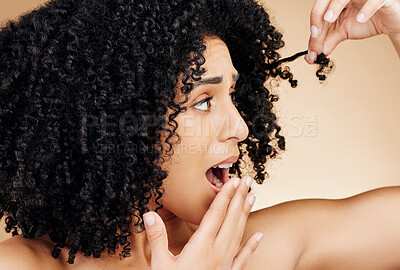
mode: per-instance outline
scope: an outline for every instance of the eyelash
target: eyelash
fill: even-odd
[[[205,103],[206,101],[207,103],[214,97],[212,96],[207,98],[206,98],[192,106],[194,107],[198,105],[201,105]],[[237,105],[235,97],[236,93],[236,92],[237,91],[233,92],[229,95],[234,98],[233,99],[232,101],[235,105],[235,106]],[[202,109],[195,108],[195,109],[200,111],[202,112],[206,112],[210,111],[210,109],[204,110],[200,110]]]

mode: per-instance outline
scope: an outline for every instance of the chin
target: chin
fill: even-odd
[[[182,220],[188,223],[190,223],[196,225],[200,225],[201,222],[204,216],[209,209],[210,206],[214,198],[210,198],[210,199],[209,203],[205,203],[199,204],[195,206],[187,206],[184,210],[179,213],[175,213],[176,216]]]

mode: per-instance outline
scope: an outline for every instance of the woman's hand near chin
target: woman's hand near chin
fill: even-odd
[[[316,0],[311,12],[310,19],[310,25],[311,33],[308,46],[309,52],[305,58],[308,63],[313,63],[316,55],[322,52],[328,56],[337,46],[341,42],[347,39],[363,39],[382,34],[388,35],[392,41],[400,57],[400,0]]]
[[[242,239],[246,223],[254,201],[250,205],[249,200],[253,195],[248,193],[249,186],[245,183],[251,183],[246,177],[241,181],[236,177],[238,186],[239,187],[235,188],[235,179],[231,179],[222,186],[202,220],[198,228],[189,240],[179,255],[175,256],[168,250],[168,241],[166,228],[160,216],[153,211],[145,213],[143,218],[155,217],[155,224],[148,226],[145,219],[146,232],[151,248],[151,269],[164,270],[185,270],[189,269],[194,270],[211,270],[216,269],[220,270],[231,269],[235,270],[244,269],[251,255],[253,254],[262,238],[262,234],[258,233],[251,235],[241,249],[238,250]]]

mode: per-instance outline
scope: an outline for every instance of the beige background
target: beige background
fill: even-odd
[[[293,90],[287,82],[282,82],[277,91],[281,98],[277,107],[277,112],[287,140],[287,151],[282,154],[280,159],[275,160],[267,167],[271,178],[261,186],[255,185],[253,193],[257,196],[253,211],[285,201],[306,198],[341,198],[351,196],[369,190],[385,186],[400,185],[400,109],[400,89],[398,81],[400,74],[400,61],[389,39],[385,35],[359,41],[346,41],[339,45],[331,56],[336,62],[336,69],[324,85],[319,84],[315,75],[316,67],[309,65],[301,58],[290,64],[291,69],[299,81],[299,86]],[[314,0],[268,0],[263,3],[284,35],[286,46],[281,51],[281,55],[285,57],[307,49],[309,34],[309,16]],[[44,0],[0,0],[0,22],[13,18],[45,2]],[[8,236],[0,228],[0,241]],[[4,227],[3,221],[0,226]]]

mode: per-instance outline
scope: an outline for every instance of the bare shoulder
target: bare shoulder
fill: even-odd
[[[306,248],[310,228],[305,219],[305,217],[312,209],[321,208],[327,209],[335,206],[331,201],[324,201],[316,202],[316,200],[296,200],[282,203],[255,211],[250,213],[242,241],[242,245],[254,232],[262,232],[265,236],[250,259],[246,269],[250,270],[255,269],[270,269],[291,270],[296,269],[296,266],[302,254]]]
[[[325,217],[318,213],[316,217],[320,216],[319,220],[313,227],[313,233],[307,252],[303,254],[299,269],[335,269],[339,270],[344,269],[364,270],[375,269],[385,270],[386,269],[400,269],[400,215],[396,214],[400,212],[400,187],[395,186],[375,189],[344,199],[337,200],[337,206],[333,211],[325,213]]]
[[[49,246],[42,241],[38,240],[26,239],[21,235],[17,235],[6,240],[0,243],[0,269],[18,269],[22,270],[26,269],[33,270],[38,269],[42,270],[49,269],[61,269],[61,265],[54,261],[54,262],[49,259],[52,253],[48,253],[49,251]]]
[[[40,269],[40,261],[37,256],[36,252],[31,245],[24,244],[24,241],[18,237],[13,237],[2,242],[0,242],[0,269]]]
[[[250,258],[246,269],[274,269],[287,270],[300,269],[400,269],[400,252],[398,252],[400,244],[400,215],[395,214],[400,211],[400,187],[385,187],[361,193],[351,197],[342,199],[305,199],[286,202],[252,212],[248,218],[241,246],[254,232],[264,232],[264,238],[255,252]],[[381,266],[382,258],[386,260],[387,268]],[[380,255],[371,256],[371,250]]]

